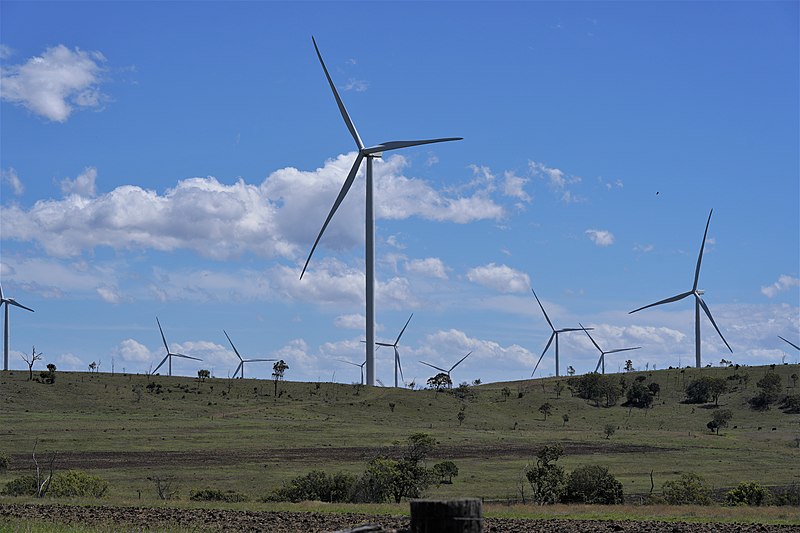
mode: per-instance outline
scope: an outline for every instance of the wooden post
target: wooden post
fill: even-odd
[[[461,499],[459,500],[414,500],[410,501],[411,515],[411,533],[483,533],[482,503],[480,499]]]

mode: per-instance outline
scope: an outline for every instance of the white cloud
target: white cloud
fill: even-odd
[[[8,184],[11,188],[14,195],[19,196],[24,192],[24,187],[22,183],[17,174],[16,170],[12,166],[7,170],[0,170],[0,182]]]
[[[148,348],[134,339],[125,339],[114,349],[114,353],[120,357],[124,362],[143,363],[147,363],[155,358]]]
[[[335,317],[334,324],[337,328],[344,329],[350,329],[363,330],[365,327],[366,320],[364,315],[360,314],[350,314],[346,315],[342,315]]]
[[[654,245],[652,244],[636,244],[633,248],[633,250],[637,252],[648,253],[654,250]]]
[[[527,292],[530,288],[530,280],[527,274],[513,269],[505,265],[496,265],[494,262],[484,266],[474,268],[468,271],[467,276],[470,281],[504,293],[516,293]]]
[[[60,355],[59,355],[57,359],[58,363],[57,368],[64,370],[84,370],[86,369],[83,361],[75,355],[71,353],[65,353]]]
[[[614,242],[614,235],[607,230],[587,229],[585,233],[595,244],[602,247],[606,247],[612,245]]]
[[[13,49],[6,45],[0,44],[0,60],[4,60],[8,59],[12,56],[14,52]]]
[[[528,179],[517,176],[512,172],[506,171],[504,175],[503,193],[507,196],[514,197],[529,203],[532,199],[524,189],[524,187],[528,181]]]
[[[549,167],[545,164],[533,161],[529,161],[528,167],[531,175],[547,182],[549,188],[560,195],[560,199],[565,203],[577,203],[586,201],[585,198],[577,194],[567,187],[571,185],[576,185],[582,182],[582,178],[578,176],[569,175],[562,170],[554,167]]]
[[[409,272],[444,280],[448,279],[447,271],[449,270],[440,258],[428,257],[430,258],[412,260],[405,262],[405,269]]]
[[[780,275],[778,280],[774,283],[767,286],[761,287],[761,293],[771,299],[781,292],[791,289],[793,287],[800,287],[800,279],[787,275]]]
[[[98,86],[102,69],[101,64],[106,60],[100,52],[86,52],[76,48],[73,52],[62,44],[46,49],[42,55],[30,59],[25,63],[0,69],[0,79],[2,98],[9,101],[20,104],[37,114],[54,121],[63,122],[67,120],[75,106],[86,108],[98,108],[105,97],[100,93]]]
[[[347,91],[365,92],[369,87],[369,83],[365,80],[362,80],[350,78],[344,86],[343,89]]]
[[[121,303],[123,299],[121,295],[118,290],[112,287],[103,286],[96,289],[97,294],[105,301],[109,303],[116,304]]]
[[[73,180],[66,178],[60,182],[60,187],[62,194],[67,195],[73,194],[85,197],[94,197],[96,194],[96,189],[95,182],[97,174],[96,168],[92,167],[87,167],[82,174],[78,176]]]

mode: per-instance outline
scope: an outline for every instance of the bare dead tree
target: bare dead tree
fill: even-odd
[[[175,480],[170,477],[153,476],[146,479],[153,482],[155,486],[159,499],[164,500],[171,500],[177,496],[178,488],[175,484]]]
[[[32,369],[36,361],[41,360],[43,353],[37,353],[35,349],[35,344],[32,348],[32,353],[30,357],[26,357],[25,355],[21,355],[21,358],[28,364],[29,370],[29,381],[32,381]]]
[[[56,453],[54,452],[51,457],[49,463],[48,474],[43,480],[40,466],[36,457],[36,448],[38,444],[38,438],[34,444],[32,452],[32,458],[35,466],[36,476],[36,498],[43,498],[49,489],[53,478],[54,468],[54,464],[56,457]]]

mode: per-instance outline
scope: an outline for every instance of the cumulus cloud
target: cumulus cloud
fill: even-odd
[[[761,287],[761,293],[771,299],[781,292],[789,290],[793,287],[800,287],[800,279],[789,275],[780,275],[778,280],[772,284],[767,286]]]
[[[18,196],[22,195],[24,191],[24,187],[16,171],[12,166],[8,170],[0,170],[0,183],[6,183],[11,189],[14,195]]]
[[[350,329],[363,330],[365,327],[366,320],[364,315],[360,314],[350,314],[346,315],[341,315],[335,318],[334,324],[337,328],[344,329]]]
[[[105,301],[109,303],[116,304],[121,303],[123,299],[121,295],[118,290],[112,287],[103,286],[96,289],[97,294]]]
[[[222,260],[238,257],[247,252],[266,257],[298,258],[307,252],[336,196],[355,156],[351,154],[327,161],[324,167],[309,172],[287,167],[272,173],[258,187],[240,180],[228,186],[213,177],[184,179],[163,193],[127,184],[91,199],[85,195],[93,192],[95,171],[89,168],[81,177],[61,183],[66,192],[76,192],[60,200],[40,200],[29,209],[13,206],[0,206],[0,214],[4,221],[4,238],[38,242],[49,255],[60,257],[74,256],[99,246],[115,249],[192,250],[205,257]],[[445,195],[422,180],[405,176],[406,159],[397,156],[375,163],[378,218],[403,219],[415,216],[433,221],[463,223],[503,217],[503,209],[480,190],[471,195]],[[358,200],[359,192],[355,189],[341,205],[321,242],[324,247],[342,249],[361,244],[363,240],[363,202]]]
[[[614,235],[607,230],[587,229],[585,233],[595,244],[602,247],[606,247],[612,245],[614,242]]]
[[[23,64],[0,68],[0,86],[3,99],[23,106],[35,113],[55,122],[66,122],[75,106],[82,108],[99,108],[105,98],[99,90],[100,77],[105,57],[99,52],[86,52],[77,48],[71,50],[62,44],[46,49],[42,55],[31,58]]]
[[[147,363],[154,359],[154,356],[146,346],[133,339],[125,339],[114,349],[114,353],[126,362],[139,363]]]
[[[12,56],[14,52],[13,49],[6,45],[0,44],[0,60],[4,60],[8,59]]]
[[[528,179],[515,175],[513,172],[505,171],[504,176],[503,193],[507,196],[514,197],[525,202],[531,202],[531,198],[524,188],[528,181]]]
[[[87,167],[81,174],[74,179],[67,178],[61,181],[60,186],[62,194],[67,195],[73,194],[86,197],[94,197],[96,194],[96,189],[95,182],[97,174],[96,168],[92,167]]]
[[[585,199],[567,187],[579,184],[583,180],[578,176],[569,175],[561,169],[550,167],[542,163],[534,161],[529,161],[528,168],[532,176],[545,181],[551,190],[560,195],[561,201],[565,203],[576,203],[585,201]]]
[[[654,250],[654,245],[652,244],[636,244],[633,248],[633,250],[637,252],[648,253]]]
[[[530,280],[528,275],[504,265],[496,265],[494,262],[484,266],[476,267],[468,271],[467,277],[470,281],[504,293],[518,293],[527,292],[530,288]]]
[[[429,258],[406,261],[405,266],[406,271],[426,276],[444,280],[448,279],[447,268],[441,259],[432,257]]]

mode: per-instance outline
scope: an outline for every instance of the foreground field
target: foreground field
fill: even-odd
[[[360,473],[369,458],[416,432],[431,433],[440,443],[430,460],[453,460],[460,470],[452,485],[432,486],[429,497],[481,497],[487,500],[519,499],[523,469],[543,444],[562,443],[566,452],[562,462],[567,471],[584,464],[604,465],[623,483],[627,502],[636,503],[651,491],[651,472],[656,495],[664,481],[675,479],[683,472],[699,472],[719,491],[748,480],[779,488],[800,481],[800,415],[784,413],[775,406],[764,412],[750,410],[747,401],[757,393],[756,381],[772,370],[791,388],[791,374],[800,372],[797,364],[788,366],[741,368],[730,382],[736,389],[720,398],[719,407],[733,411],[730,426],[716,435],[706,428],[715,406],[682,404],[684,385],[699,375],[734,376],[734,368],[670,370],[625,374],[629,381],[640,375],[662,387],[652,410],[596,406],[565,391],[555,393],[556,378],[470,387],[465,399],[446,393],[324,383],[280,383],[278,398],[272,382],[255,380],[197,379],[161,376],[58,373],[54,385],[29,381],[27,372],[0,372],[0,451],[11,456],[10,470],[0,474],[0,486],[17,475],[32,472],[31,451],[36,440],[39,459],[56,454],[56,469],[78,468],[110,481],[109,497],[157,503],[152,477],[171,478],[185,500],[191,490],[210,487],[241,492],[255,500],[268,494],[287,480],[312,469]],[[545,418],[538,408],[545,402],[552,404],[552,415]],[[617,429],[608,439],[603,429],[610,424]],[[463,410],[463,423],[457,416]]]

